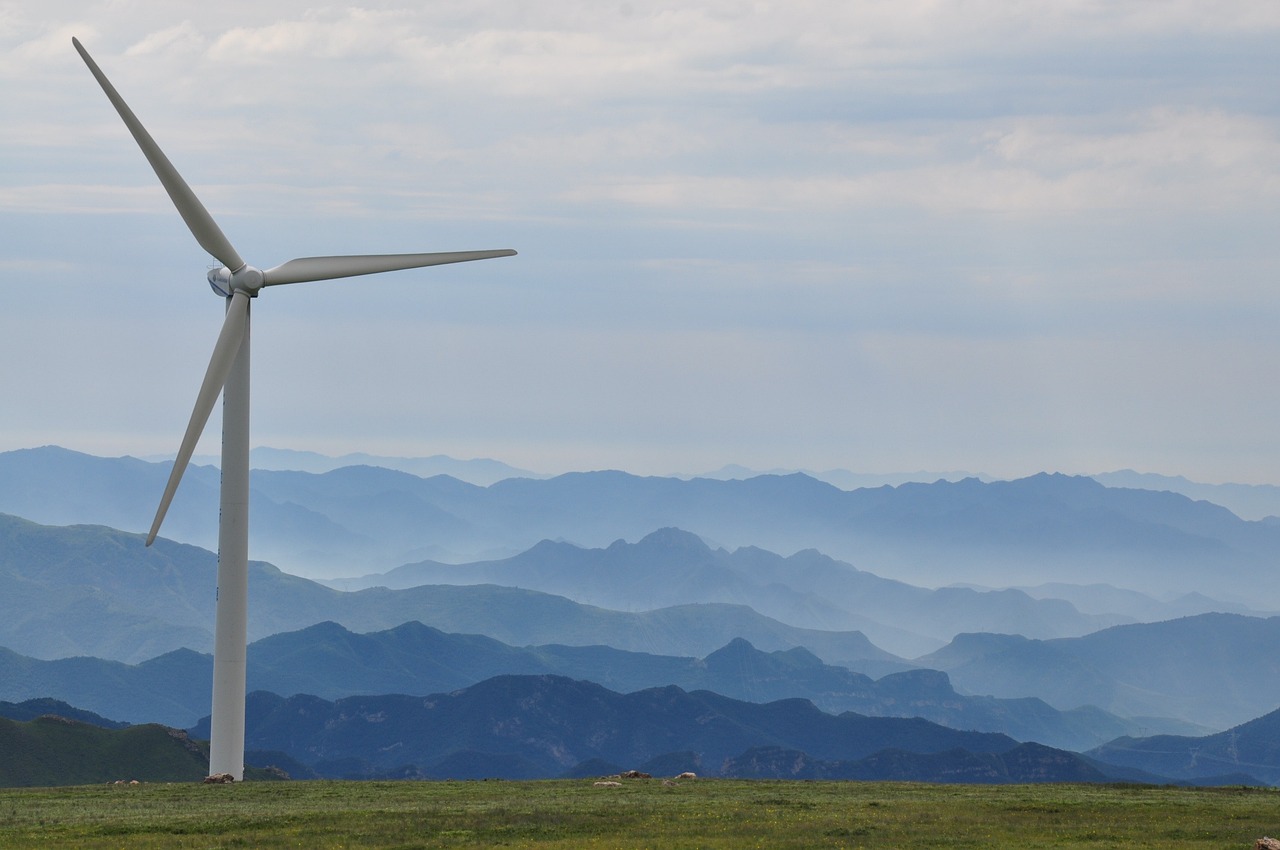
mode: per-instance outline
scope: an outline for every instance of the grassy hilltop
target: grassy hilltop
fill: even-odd
[[[288,782],[212,786],[176,784],[0,790],[0,846],[7,848],[207,848],[211,847],[412,848],[511,846],[545,848],[815,848],[1109,848],[1252,848],[1257,837],[1280,833],[1280,793],[1272,789],[1195,789],[1080,785],[968,786],[884,783],[688,780],[672,785],[656,780],[623,780],[621,787],[595,787],[591,780],[524,782]]]

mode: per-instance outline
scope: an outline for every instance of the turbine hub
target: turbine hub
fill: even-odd
[[[258,291],[262,286],[264,281],[262,271],[246,264],[233,272],[225,266],[216,267],[209,270],[207,277],[209,283],[214,292],[225,298],[229,297],[236,291],[243,291],[251,297],[256,297]]]

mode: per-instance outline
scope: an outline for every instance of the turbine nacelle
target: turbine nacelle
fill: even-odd
[[[255,267],[246,264],[233,272],[225,266],[212,269],[208,272],[207,279],[214,292],[225,298],[229,298],[237,291],[242,291],[251,297],[256,297],[258,291],[264,284],[264,277],[263,272]]]

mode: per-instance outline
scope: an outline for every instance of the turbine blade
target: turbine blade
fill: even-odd
[[[263,272],[264,286],[350,277],[384,272],[515,255],[516,251],[509,249],[494,250],[409,254],[330,256],[293,259]]]
[[[243,266],[244,262],[203,205],[79,41],[73,37],[73,44],[128,128],[196,240],[204,249],[233,271]]]
[[[177,488],[214,406],[232,368],[244,337],[249,308],[249,297],[244,291],[236,291],[229,300],[225,319],[217,341],[193,411],[145,544],[149,547],[154,541]]]

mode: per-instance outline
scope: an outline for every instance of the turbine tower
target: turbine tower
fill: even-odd
[[[219,394],[223,396],[223,427],[213,692],[211,723],[210,774],[230,774],[238,781],[243,779],[247,629],[249,450],[250,301],[266,286],[331,279],[515,255],[511,249],[436,253],[304,257],[262,271],[245,263],[214,220],[78,40],[71,41],[124,122],[199,245],[222,264],[206,275],[214,291],[225,300],[225,317],[201,388],[145,544],[151,546]]]

